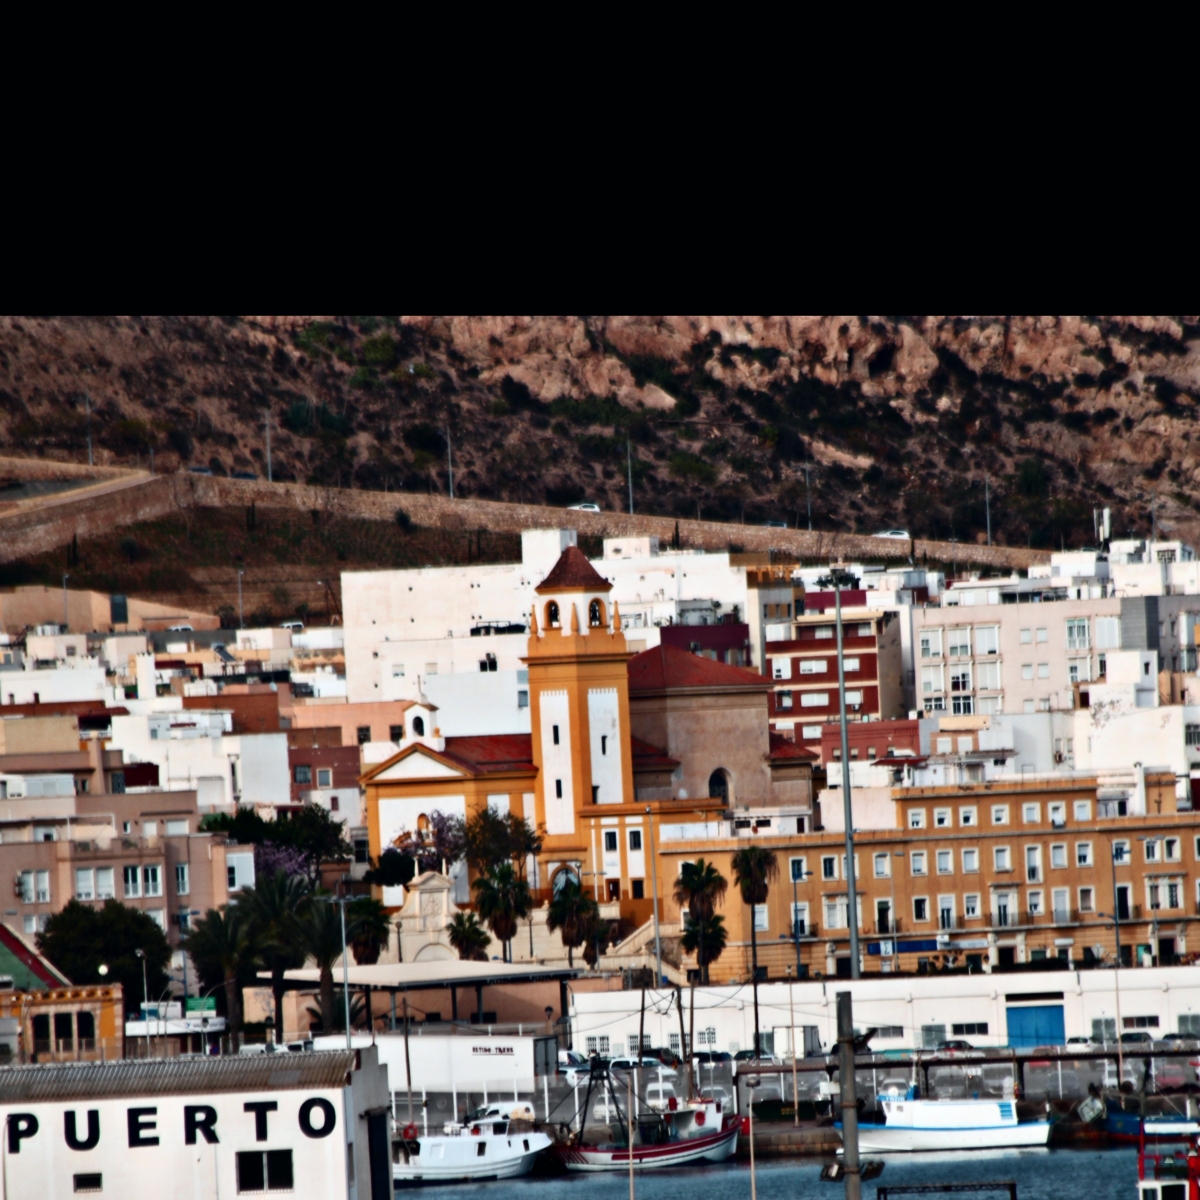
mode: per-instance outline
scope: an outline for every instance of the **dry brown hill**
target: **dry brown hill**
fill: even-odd
[[[994,537],[1019,545],[1089,544],[1093,505],[1112,505],[1116,532],[1149,531],[1151,501],[1161,527],[1194,540],[1200,536],[1200,458],[1193,447],[1194,409],[1200,393],[1200,317],[430,317],[0,317],[0,450],[85,461],[89,418],[97,463],[146,463],[152,450],[161,469],[190,465],[264,473],[264,418],[271,414],[274,477],[376,489],[446,490],[446,432],[452,441],[456,490],[462,495],[563,504],[590,498],[607,507],[625,507],[628,455],[639,510],[735,520],[805,519],[804,464],[812,463],[814,525],[845,530],[901,525],[922,536],[974,540],[984,535],[983,478],[991,479]]]

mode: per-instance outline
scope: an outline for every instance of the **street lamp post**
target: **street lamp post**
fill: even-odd
[[[793,1103],[794,1117],[794,1125],[798,1128],[798,1089],[796,1031],[794,1005],[794,983],[790,964],[786,969],[789,985],[790,1033],[789,1037],[792,1062]]]
[[[238,587],[238,600],[239,622],[239,628],[244,628],[243,593],[243,580],[244,570],[240,569],[237,571]]]
[[[1157,912],[1161,902],[1160,898],[1159,905],[1150,905],[1151,917],[1151,961],[1153,966],[1159,966],[1159,945]],[[1153,844],[1157,846],[1162,843],[1162,838],[1158,837],[1139,836],[1137,840],[1147,845]]]
[[[798,865],[801,860],[793,859],[791,863],[791,879],[793,886],[792,929],[796,962],[796,976],[798,980],[802,976],[799,926],[797,884],[801,881],[812,877],[814,873],[808,872]]]
[[[338,905],[340,909],[343,971],[343,985],[346,1035],[346,1050],[352,1049],[348,973],[348,958],[345,911],[347,905],[353,901],[350,897],[325,896],[319,898],[325,902]]]
[[[894,974],[898,971],[898,932],[896,915],[895,892],[895,871],[889,870],[891,892],[890,927],[892,950],[892,970]],[[904,860],[906,854],[902,851],[892,851],[892,856]]]
[[[143,976],[144,993],[143,1008],[143,1019],[145,1027],[146,1058],[150,1057],[149,1019],[148,1006],[148,992],[147,971],[145,951],[138,947],[135,951],[135,956],[141,960]]]
[[[655,853],[653,834],[653,824],[650,806],[646,806],[645,811],[650,853],[650,858],[656,966],[655,988],[660,987],[662,982],[661,953],[657,883],[657,861]]]
[[[861,979],[857,911],[857,892],[854,853],[853,821],[851,792],[843,648],[843,630],[840,591],[855,580],[844,569],[833,567],[828,574],[817,581],[819,586],[833,588],[835,596],[836,636],[841,745],[843,804],[845,827],[847,902],[847,919],[850,937],[851,980]]]
[[[63,599],[63,606],[64,618],[63,622],[64,628],[64,632],[69,632],[69,618],[68,597],[67,582],[71,576],[65,572],[62,577]]]

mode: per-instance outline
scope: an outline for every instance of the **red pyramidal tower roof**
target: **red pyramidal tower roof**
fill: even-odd
[[[562,554],[548,575],[535,590],[539,593],[553,591],[577,590],[582,591],[610,591],[612,585],[599,574],[585,555],[575,546],[569,546]]]

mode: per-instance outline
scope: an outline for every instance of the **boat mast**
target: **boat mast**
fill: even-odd
[[[406,992],[403,999],[404,1038],[406,1077],[407,1089],[408,1121],[409,1125],[413,1125],[413,1101],[409,1039],[409,1018],[407,996]]]

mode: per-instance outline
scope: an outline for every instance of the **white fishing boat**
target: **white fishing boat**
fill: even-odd
[[[912,1089],[906,1096],[882,1095],[877,1098],[878,1121],[860,1121],[858,1127],[860,1153],[874,1153],[1036,1147],[1048,1144],[1051,1127],[1049,1120],[1018,1122],[1015,1100],[1009,1099],[913,1099]]]
[[[676,1102],[673,1098],[665,1111],[636,1121],[632,1147],[622,1121],[613,1130],[621,1136],[610,1141],[584,1140],[578,1136],[555,1146],[553,1152],[569,1170],[582,1172],[629,1171],[631,1156],[634,1170],[670,1167],[703,1161],[721,1162],[733,1156],[741,1123],[737,1116],[723,1112],[723,1101],[710,1099]]]
[[[447,1122],[441,1134],[427,1135],[414,1124],[398,1125],[392,1145],[394,1187],[517,1177],[531,1172],[538,1154],[552,1145],[550,1137],[533,1129],[533,1111],[526,1105],[515,1104],[510,1106],[496,1105],[479,1111],[467,1123]]]

